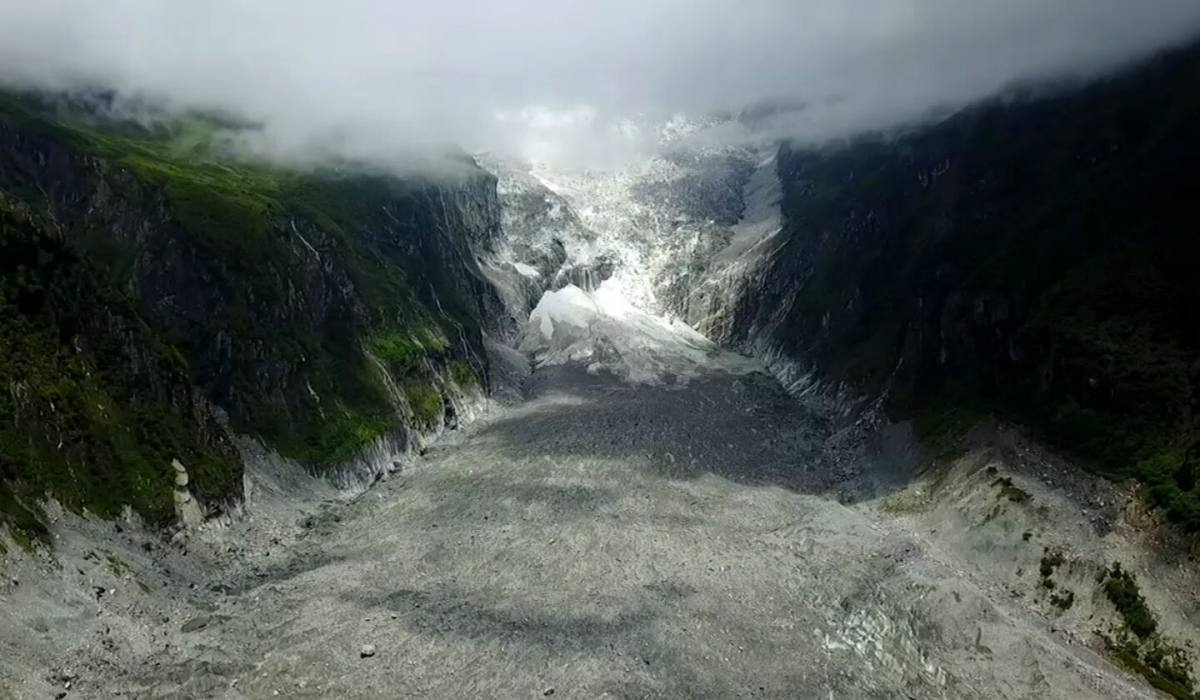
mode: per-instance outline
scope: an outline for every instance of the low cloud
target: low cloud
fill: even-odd
[[[676,114],[744,113],[748,105],[784,104],[770,121],[782,134],[813,140],[910,121],[938,105],[956,105],[991,94],[1015,81],[1091,75],[1193,37],[1200,29],[1200,4],[1194,0],[777,0],[559,0],[483,0],[412,3],[377,0],[37,0],[0,0],[0,81],[21,86],[110,89],[172,109],[216,109],[263,123],[262,150],[297,157],[331,153],[395,162],[450,145],[546,159],[602,161],[655,143],[659,126]]]

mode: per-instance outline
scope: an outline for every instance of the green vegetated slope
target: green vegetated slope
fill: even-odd
[[[435,181],[400,179],[349,168],[298,172],[216,157],[211,136],[225,128],[200,119],[150,127],[86,119],[75,110],[26,96],[0,95],[0,458],[0,519],[36,535],[35,502],[46,493],[73,508],[111,517],[126,503],[155,523],[172,519],[172,458],[187,466],[197,498],[216,508],[241,493],[241,467],[211,407],[221,409],[236,432],[259,436],[279,451],[318,471],[340,464],[378,437],[451,420],[448,392],[487,380],[480,327],[490,296],[468,247],[493,235],[498,222],[493,180],[469,163]]]
[[[201,407],[190,383],[186,364],[177,351],[161,342],[137,314],[128,298],[117,292],[98,271],[33,218],[27,207],[0,196],[0,388],[0,510],[5,518],[17,518],[24,533],[41,531],[30,510],[33,495],[50,492],[70,508],[86,508],[101,516],[114,517],[126,503],[159,525],[173,518],[171,459],[178,459],[190,466],[201,498],[216,499],[238,492],[240,470],[211,413]]]
[[[1200,444],[1196,420],[1200,381],[1200,182],[1195,173],[1200,144],[1200,49],[1194,47],[1159,57],[1124,73],[1086,86],[992,100],[901,136],[868,138],[820,149],[784,148],[780,158],[788,239],[769,264],[755,297],[741,300],[740,318],[773,325],[773,340],[790,355],[872,395],[888,391],[890,412],[897,417],[914,417],[925,431],[964,425],[989,412],[1024,425],[1104,475],[1140,478],[1157,504],[1188,529],[1200,530]]]

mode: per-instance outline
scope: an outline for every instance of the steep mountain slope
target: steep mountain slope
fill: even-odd
[[[298,172],[217,158],[196,145],[194,123],[149,127],[101,120],[27,97],[0,96],[0,294],[0,501],[0,517],[27,535],[39,532],[31,508],[45,494],[73,508],[111,517],[127,504],[153,523],[166,524],[176,518],[175,486],[185,486],[213,513],[241,496],[241,464],[226,431],[253,436],[309,468],[366,479],[408,448],[418,433],[453,423],[465,395],[476,391],[489,374],[482,334],[499,302],[479,271],[471,248],[490,246],[500,227],[494,179],[463,158],[459,169],[436,180],[401,180],[356,168]],[[353,465],[376,445],[374,463]]]
[[[985,421],[931,461],[908,427],[875,419],[911,417],[931,448],[990,413],[1024,425],[1110,475],[1138,475],[1179,522],[1193,526],[1196,358],[1195,214],[1188,206],[1200,52],[1183,52],[1090,87],[994,101],[908,133],[812,150],[701,146],[668,140],[662,153],[613,172],[555,171],[542,164],[487,163],[497,179],[468,164],[436,180],[387,178],[355,168],[294,172],[215,157],[210,121],[145,127],[91,119],[19,98],[0,102],[0,505],[6,531],[54,540],[55,550],[4,553],[0,604],[0,694],[173,697],[530,695],[648,697],[1150,697],[1157,689],[1192,699],[1200,630],[1196,572],[1166,531],[1147,519],[1132,485],[1095,477],[1008,427]],[[469,396],[503,377],[509,402],[397,472],[392,460],[472,407]],[[157,526],[197,517],[193,494],[210,516],[237,502],[245,487],[242,516],[180,536],[36,506],[48,494],[71,510],[115,517],[127,504]],[[295,461],[324,476],[387,481],[366,495],[305,475]],[[490,341],[517,341],[528,357]]]
[[[725,341],[746,347],[766,347],[803,366],[808,381],[825,387],[848,386],[863,397],[885,396],[892,417],[912,417],[931,436],[991,412],[1027,426],[1049,442],[1108,475],[1140,478],[1171,517],[1191,529],[1200,529],[1200,497],[1195,478],[1200,462],[1196,415],[1200,377],[1200,284],[1194,268],[1200,257],[1200,186],[1191,174],[1200,151],[1200,49],[1193,46],[1087,87],[999,98],[908,133],[813,149],[784,147],[777,160],[786,225],[777,249],[758,267],[726,318]]]

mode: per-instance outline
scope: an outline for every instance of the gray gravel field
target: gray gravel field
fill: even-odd
[[[201,698],[205,697],[656,698],[1017,698],[1150,697],[1147,693],[1083,647],[1066,645],[1039,620],[1010,601],[1007,591],[972,576],[960,562],[877,511],[872,498],[845,506],[838,497],[854,474],[830,475],[817,446],[828,429],[764,375],[708,375],[679,386],[631,386],[572,367],[547,367],[528,379],[526,400],[443,440],[420,461],[346,505],[328,504],[296,525],[294,543],[256,549],[205,586],[155,591],[177,607],[153,643],[123,647],[118,661],[83,665],[71,697]]]
[[[1009,428],[983,423],[964,439],[964,455],[932,461],[904,425],[887,425],[846,388],[825,386],[769,344],[754,344],[755,359],[726,351],[734,318],[726,307],[780,241],[782,192],[774,156],[740,148],[655,158],[609,173],[555,171],[536,164],[495,163],[506,237],[483,256],[484,272],[508,307],[502,333],[487,339],[489,395],[454,408],[466,426],[444,434],[419,458],[379,443],[336,488],[245,437],[237,438],[247,464],[246,500],[213,520],[184,530],[148,531],[133,516],[102,522],[46,505],[54,547],[31,555],[10,544],[0,566],[0,700],[100,698],[529,698],[1046,699],[1158,697],[1143,681],[1115,667],[1098,653],[1122,621],[1099,583],[1114,560],[1133,571],[1166,639],[1193,651],[1200,648],[1200,581],[1186,552],[1144,513],[1131,485],[1112,484],[1047,453]],[[374,473],[398,466],[364,491]]]

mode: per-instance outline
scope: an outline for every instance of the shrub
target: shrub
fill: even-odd
[[[1103,588],[1106,595],[1120,614],[1128,630],[1138,637],[1144,639],[1155,633],[1157,629],[1157,622],[1140,591],[1134,575],[1122,569],[1120,563],[1114,562],[1107,575]]]
[[[1066,589],[1058,593],[1053,594],[1050,599],[1051,604],[1054,605],[1064,611],[1068,610],[1074,605],[1075,597],[1073,591]]]
[[[1001,477],[992,482],[992,486],[1001,488],[996,498],[1002,499],[1006,499],[1014,503],[1025,503],[1031,500],[1031,495],[1026,491],[1014,485],[1011,479],[1007,477]]]

